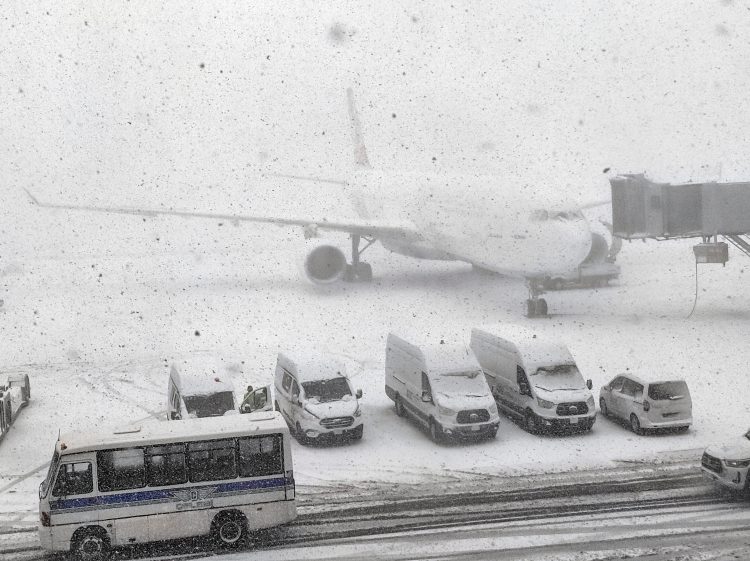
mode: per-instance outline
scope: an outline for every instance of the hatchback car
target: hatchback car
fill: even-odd
[[[658,381],[647,381],[629,374],[621,374],[600,389],[600,408],[602,415],[618,418],[629,423],[632,430],[638,434],[650,429],[670,429],[687,430],[692,423],[692,401],[686,382],[678,379],[670,379]]]

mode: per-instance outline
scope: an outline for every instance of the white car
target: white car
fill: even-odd
[[[621,374],[600,389],[600,409],[603,416],[619,418],[629,423],[633,432],[640,435],[644,430],[672,428],[686,431],[692,423],[692,403],[689,390],[685,380],[673,379],[657,381],[647,381],[630,374]]]
[[[748,472],[750,468],[750,430],[743,437],[722,445],[707,447],[702,455],[701,468],[704,476],[719,484],[732,490],[750,492],[750,482],[748,478]]]

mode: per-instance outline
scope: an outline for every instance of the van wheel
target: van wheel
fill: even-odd
[[[600,398],[600,409],[602,416],[607,417],[609,416],[609,414],[607,406],[605,400],[602,398]]]
[[[640,422],[638,418],[635,414],[631,414],[630,419],[631,428],[634,433],[639,435],[643,433]]]
[[[281,410],[279,406],[278,401],[274,401],[274,411],[280,412]]]
[[[401,397],[397,395],[395,401],[395,409],[397,416],[402,417],[406,416],[405,415],[405,409],[401,400]]]
[[[235,547],[241,544],[245,539],[247,535],[247,521],[241,514],[232,512],[230,513],[220,513],[214,520],[212,524],[212,534],[215,541],[218,545],[229,547]]]
[[[363,436],[363,429],[364,425],[360,425],[360,426],[354,429],[351,433],[351,438],[354,440],[361,440]]]
[[[294,435],[297,440],[300,444],[307,444],[308,440],[303,431],[299,422],[297,422],[295,426],[295,430]]]
[[[109,556],[110,544],[105,530],[99,527],[84,530],[77,536],[73,538],[74,543],[71,549],[76,559],[80,561],[105,561]]]
[[[429,428],[430,436],[433,442],[437,443],[441,441],[443,436],[443,432],[441,427],[434,419],[430,419]]]
[[[539,426],[536,415],[531,411],[527,411],[525,415],[524,421],[525,427],[528,433],[535,434],[539,431]]]

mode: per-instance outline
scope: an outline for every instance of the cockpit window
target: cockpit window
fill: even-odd
[[[532,221],[541,222],[549,219],[549,215],[547,211],[543,209],[535,210],[531,212],[530,219]]]
[[[583,218],[582,212],[578,211],[549,211],[542,209],[539,210],[535,210],[531,212],[530,219],[532,221],[540,222],[549,220],[566,221],[574,220]]]

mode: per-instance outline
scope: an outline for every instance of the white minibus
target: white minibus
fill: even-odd
[[[243,543],[249,531],[283,524],[296,518],[295,493],[289,431],[280,414],[270,411],[235,417],[188,419],[178,423],[156,422],[114,430],[63,434],[58,439],[48,473],[39,490],[39,536],[43,549],[50,551],[69,551],[86,560],[104,559],[112,547],[210,534],[218,544],[231,546]]]

